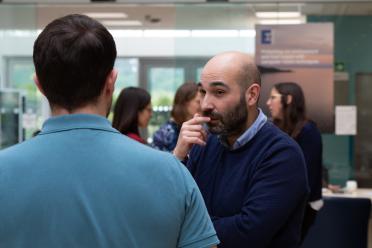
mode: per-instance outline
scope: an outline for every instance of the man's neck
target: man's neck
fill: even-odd
[[[233,146],[233,145],[236,141],[246,130],[250,128],[257,118],[259,114],[259,111],[256,106],[255,108],[249,111],[248,112],[248,116],[246,124],[239,133],[235,133],[226,137],[226,141],[228,142],[229,146]]]
[[[92,105],[86,105],[86,106],[78,108],[71,110],[71,111],[64,108],[63,107],[55,106],[52,107],[52,116],[56,116],[72,114],[89,114],[100,115],[104,117],[108,116],[107,115],[107,112],[101,108],[96,107],[98,106]]]

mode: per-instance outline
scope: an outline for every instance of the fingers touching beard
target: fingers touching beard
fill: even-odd
[[[246,107],[244,96],[242,96],[239,102],[235,105],[230,108],[226,109],[224,113],[220,113],[214,110],[209,110],[203,111],[203,115],[211,118],[211,122],[207,123],[208,124],[208,128],[211,133],[228,136],[235,134],[239,134],[245,131],[246,127],[247,117],[248,119],[247,105]]]

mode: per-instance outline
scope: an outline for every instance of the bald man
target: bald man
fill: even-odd
[[[300,227],[308,193],[307,178],[304,159],[299,147],[291,138],[282,132],[271,123],[257,105],[260,92],[260,74],[251,57],[246,54],[238,52],[225,52],[214,57],[204,66],[201,77],[202,116],[195,115],[193,119],[184,123],[174,153],[180,160],[187,161],[187,166],[199,186],[221,243],[219,247],[229,247],[233,248],[244,247],[283,247],[287,248],[298,247],[300,242]]]

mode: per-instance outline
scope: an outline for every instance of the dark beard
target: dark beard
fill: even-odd
[[[248,117],[248,112],[246,104],[244,95],[242,95],[238,104],[236,104],[233,108],[229,109],[226,113],[222,114],[214,111],[203,111],[203,115],[211,118],[212,119],[219,119],[219,124],[212,126],[208,123],[207,124],[209,132],[220,135],[224,137],[227,137],[235,135],[239,135],[244,132],[246,128],[246,124]]]

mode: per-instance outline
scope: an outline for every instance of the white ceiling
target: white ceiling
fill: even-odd
[[[249,4],[243,3],[203,3],[199,0],[162,1],[162,4],[145,4],[142,2],[154,2],[149,0],[140,0],[142,4],[134,4],[132,0],[132,4],[118,3],[119,2],[130,2],[126,0],[117,0],[117,3],[94,3],[78,4],[86,0],[63,0],[64,4],[59,4],[51,0],[38,0],[39,4],[10,4],[7,2],[34,2],[30,0],[4,0],[0,5],[0,28],[41,28],[54,19],[58,17],[73,13],[100,12],[125,12],[128,16],[127,20],[138,20],[142,22],[144,26],[136,27],[126,27],[129,29],[135,28],[144,29],[240,29],[253,28],[256,22],[255,12],[260,11],[299,11],[304,15],[372,15],[372,1],[358,2],[353,2],[343,3],[339,1],[335,3],[331,0],[326,3],[311,3],[311,0],[305,1],[308,3],[295,3],[295,1],[287,0],[286,3],[253,3]],[[166,3],[166,2],[183,2],[178,4]],[[159,22],[150,22],[158,18]],[[240,0],[232,0],[236,2]]]

